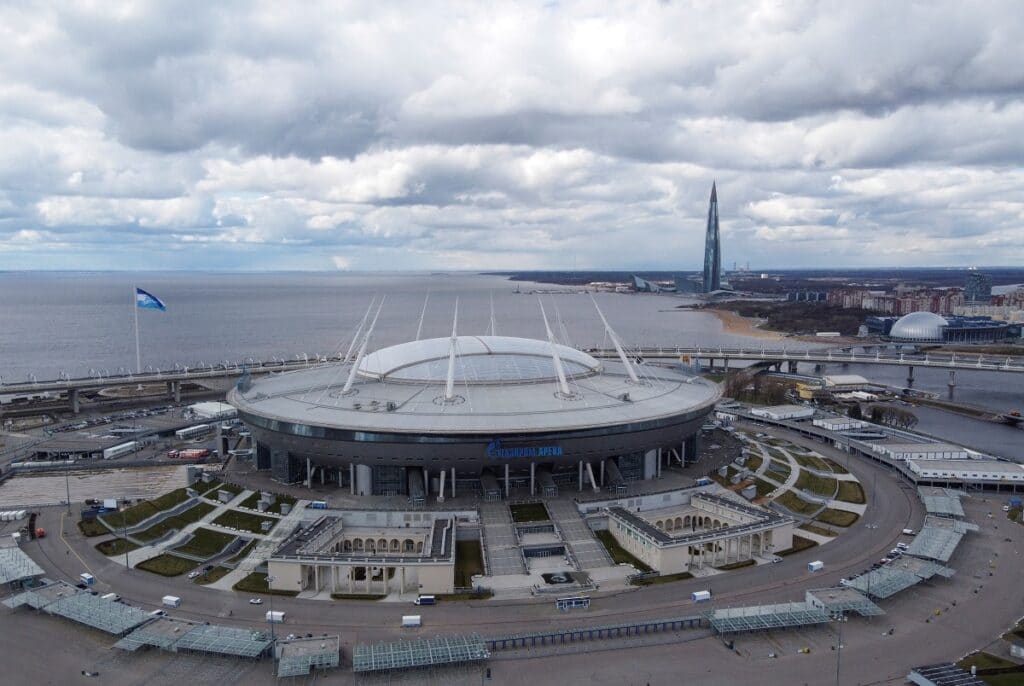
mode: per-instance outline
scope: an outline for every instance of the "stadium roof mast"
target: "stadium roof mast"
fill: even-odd
[[[342,362],[348,362],[352,352],[360,338],[360,336],[375,302],[376,298],[374,297],[371,302],[359,325],[358,326],[348,349],[342,359]]]
[[[558,380],[560,391],[563,396],[567,398],[573,396],[568,386],[563,366],[559,355],[557,349],[553,334],[548,322],[542,301],[538,298],[541,310],[547,337],[550,347],[553,363]]]
[[[629,360],[622,347],[617,335],[608,322],[593,296],[591,295],[592,302],[597,310],[603,324],[606,332],[611,340],[622,363],[626,369],[631,381],[637,384],[641,383],[632,364]]]
[[[429,290],[425,296],[424,302],[419,321],[415,338],[414,340],[420,340],[426,311],[429,299]]]
[[[458,297],[456,298],[451,337],[449,349],[449,356],[444,399],[447,403],[454,400],[454,378],[456,354],[457,338]]]
[[[351,390],[360,363],[365,354],[369,341],[371,337],[381,310],[386,299],[386,294],[381,300],[373,319],[364,336],[359,348],[356,358],[353,362],[349,375],[342,391],[343,395]]]
[[[490,328],[489,335],[493,336],[497,336],[496,327],[496,323],[494,311],[493,290],[490,294]]]

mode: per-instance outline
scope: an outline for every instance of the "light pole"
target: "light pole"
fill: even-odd
[[[836,686],[839,686],[840,682],[841,652],[843,646],[842,643],[842,626],[847,620],[845,612],[840,612],[835,620],[838,624],[838,638],[836,650],[837,652],[836,675]]]
[[[268,622],[270,625],[272,645],[275,640],[274,615],[273,612],[273,594],[270,590],[270,585],[274,580],[274,578],[268,574],[266,578],[267,579],[269,607]]]

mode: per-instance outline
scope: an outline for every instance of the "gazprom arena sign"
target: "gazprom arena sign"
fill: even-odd
[[[564,455],[561,446],[525,446],[503,447],[500,439],[495,439],[490,442],[486,449],[487,458],[498,459],[531,458],[534,457],[555,457]]]

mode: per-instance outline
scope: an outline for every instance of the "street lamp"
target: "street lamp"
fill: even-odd
[[[275,640],[274,616],[273,611],[273,593],[271,593],[270,584],[276,579],[268,574],[266,578],[268,589],[269,611],[267,618],[270,625],[272,644]]]
[[[838,637],[836,649],[837,654],[836,671],[836,685],[839,686],[840,681],[841,651],[843,646],[842,641],[842,630],[843,624],[848,620],[844,610],[833,617],[833,619],[838,625]]]

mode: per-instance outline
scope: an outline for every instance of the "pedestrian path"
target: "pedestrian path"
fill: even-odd
[[[480,506],[480,514],[484,535],[484,553],[486,557],[489,576],[524,574],[527,572],[516,538],[510,511],[504,502],[483,502]]]
[[[610,566],[613,562],[604,545],[597,540],[593,532],[583,519],[574,503],[565,500],[546,501],[545,506],[560,532],[564,541],[571,551],[581,569],[593,569]]]

